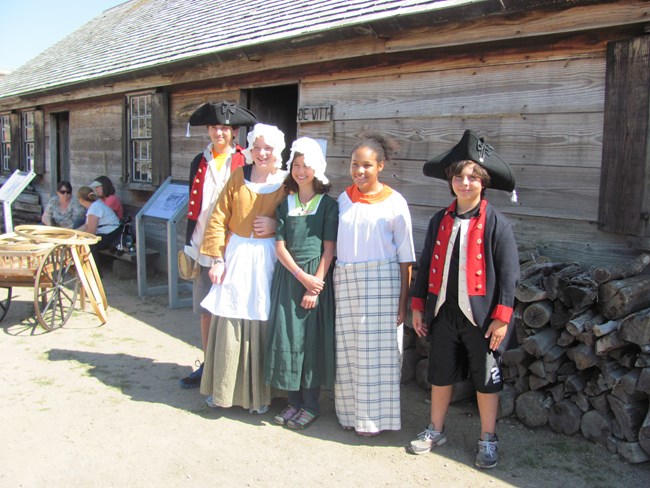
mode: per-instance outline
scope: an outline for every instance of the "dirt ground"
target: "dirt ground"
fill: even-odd
[[[3,447],[0,464],[0,487],[202,487],[212,486],[273,487],[282,485],[380,487],[429,485],[451,487],[637,487],[650,486],[650,464],[628,466],[601,447],[584,441],[581,437],[565,437],[544,429],[530,430],[512,419],[499,421],[500,461],[498,468],[484,472],[473,467],[479,425],[476,406],[472,402],[452,405],[447,424],[448,442],[429,455],[415,456],[405,453],[404,447],[428,422],[427,394],[411,382],[402,388],[402,430],[369,439],[341,430],[336,420],[331,392],[322,392],[323,416],[310,428],[299,433],[274,425],[270,418],[284,406],[281,397],[274,400],[270,413],[258,417],[239,408],[210,410],[197,390],[179,389],[178,379],[190,372],[196,360],[201,358],[198,321],[189,308],[171,310],[167,306],[167,296],[138,299],[136,281],[120,281],[106,271],[103,278],[110,304],[108,323],[101,327],[91,311],[76,311],[65,327],[47,334],[34,323],[32,288],[14,288],[10,311],[1,324],[0,357],[3,379],[0,385],[0,437]]]

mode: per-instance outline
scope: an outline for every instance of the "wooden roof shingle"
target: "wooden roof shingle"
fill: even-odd
[[[237,0],[130,0],[107,10],[9,75],[0,80],[0,98],[25,95],[135,72],[152,67],[301,36],[326,32],[365,23],[482,2],[486,0],[268,0],[263,3]]]

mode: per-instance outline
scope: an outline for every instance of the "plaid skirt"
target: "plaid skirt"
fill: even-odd
[[[398,337],[402,330],[396,323],[399,303],[400,285],[400,268],[397,259],[382,261],[337,265],[334,272],[334,284],[336,300],[336,363],[335,406],[338,419],[342,427],[353,427],[357,432],[376,433],[386,430],[397,430],[401,429],[400,404],[400,351]]]

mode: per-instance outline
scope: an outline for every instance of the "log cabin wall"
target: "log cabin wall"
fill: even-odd
[[[175,91],[170,96],[170,115],[172,178],[186,181],[189,176],[190,165],[194,157],[203,150],[210,141],[205,127],[199,126],[190,128],[190,137],[187,137],[187,125],[190,115],[203,103],[225,100],[238,101],[240,96],[239,89],[222,90],[211,88]]]
[[[446,183],[422,176],[422,165],[427,159],[449,149],[468,127],[482,132],[503,158],[511,164],[516,175],[519,203],[513,206],[504,192],[488,191],[488,200],[515,221],[515,233],[520,247],[538,247],[539,252],[556,259],[569,259],[594,264],[625,257],[629,249],[623,236],[599,232],[596,227],[599,193],[603,122],[606,39],[580,36],[561,40],[552,40],[527,47],[497,46],[446,55],[433,51],[420,61],[385,69],[380,73],[344,72],[330,74],[326,77],[305,77],[301,84],[300,106],[333,105],[332,123],[301,123],[299,134],[328,139],[328,173],[337,193],[350,183],[348,158],[357,135],[367,128],[376,129],[396,137],[402,144],[397,156],[383,171],[383,180],[406,196],[411,207],[417,248],[421,248],[429,217],[436,211],[449,204],[452,198]]]
[[[200,126],[190,127],[189,132],[190,137],[187,137],[187,126],[190,115],[203,103],[225,100],[238,101],[240,95],[238,89],[222,90],[209,88],[207,89],[185,90],[171,93],[170,102],[170,129],[171,173],[172,178],[182,181],[188,181],[191,163],[194,157],[203,150],[210,141],[205,127]],[[179,246],[185,245],[186,218],[178,226],[179,232],[177,238]],[[246,143],[240,142],[244,147]]]
[[[49,114],[68,110],[70,117],[69,143],[70,147],[70,178],[74,194],[81,186],[90,184],[98,175],[108,176],[114,184],[117,195],[123,203],[125,215],[134,217],[138,211],[147,201],[152,193],[145,191],[127,190],[122,181],[122,134],[124,96],[112,96],[74,102],[64,105],[54,105],[46,110],[46,147],[50,145]],[[164,226],[155,222],[147,222],[147,247],[166,250],[166,230]],[[42,201],[46,202],[54,191],[51,187],[49,177],[44,177],[39,186]],[[46,157],[46,172],[51,173],[52,162],[48,151]],[[160,263],[165,264],[163,258]]]
[[[106,100],[95,100],[77,104],[70,111],[70,158],[71,178],[75,192],[81,185],[88,185],[97,176],[104,175],[110,178],[114,185],[118,196],[126,206],[135,207],[141,205],[134,194],[124,192],[121,184],[122,172],[122,99],[114,97]]]
[[[598,231],[604,132],[608,46],[613,42],[648,36],[649,1],[557,2],[563,6],[553,9],[550,2],[519,2],[531,6],[501,15],[475,15],[464,18],[460,11],[429,26],[430,17],[416,20],[408,29],[400,29],[399,15],[384,24],[367,23],[349,30],[250,47],[207,56],[175,65],[164,65],[70,88],[53,89],[40,95],[0,99],[0,112],[41,109],[45,115],[45,146],[49,148],[49,117],[58,112],[69,111],[71,179],[75,189],[102,173],[111,177],[124,204],[134,212],[146,202],[152,191],[129,189],[122,181],[124,99],[130,93],[157,90],[169,95],[169,147],[172,178],[186,181],[191,160],[209,142],[204,128],[195,127],[186,138],[186,123],[193,110],[206,101],[246,100],[248,90],[287,85],[298,86],[298,107],[332,106],[331,121],[298,124],[298,135],[327,139],[328,174],[336,197],[350,182],[348,157],[359,133],[373,128],[397,138],[402,145],[394,160],[386,166],[381,179],[405,195],[411,209],[417,249],[421,249],[429,217],[453,199],[445,183],[422,176],[422,163],[453,146],[467,127],[481,131],[516,172],[519,203],[513,206],[502,192],[487,192],[491,202],[513,220],[519,248],[531,248],[548,257],[560,271],[545,274],[545,264],[527,262],[517,293],[515,334],[522,347],[510,351],[510,361],[504,356],[508,403],[501,397],[501,405],[516,406],[511,392],[517,391],[517,415],[529,427],[550,423],[552,429],[572,435],[580,427],[584,436],[605,444],[629,463],[647,461],[650,428],[646,397],[650,389],[648,336],[648,276],[619,280],[630,276],[623,265],[599,288],[580,266],[558,264],[552,261],[577,261],[587,267],[616,264],[637,253],[623,233]],[[158,249],[166,250],[163,226],[150,225],[146,232]],[[49,198],[50,153],[46,151],[45,172],[34,185]],[[616,172],[641,168],[619,158],[616,141],[612,142]],[[611,321],[595,323],[592,314],[598,312]],[[557,295],[561,283],[565,283],[563,299]],[[639,269],[645,268],[650,257],[645,255]],[[555,403],[549,412],[549,392]],[[428,350],[423,340],[415,345]],[[594,310],[575,316],[593,305]],[[411,350],[406,347],[405,366]],[[177,240],[183,241],[182,225]]]
[[[597,4],[558,11],[535,11],[511,17],[488,16],[463,23],[450,22],[382,37],[372,33],[360,39],[271,48],[260,47],[259,55],[248,55],[219,61],[205,57],[183,67],[171,67],[108,83],[91,84],[76,90],[55,91],[17,103],[0,101],[0,110],[41,106],[49,123],[49,114],[64,109],[70,111],[70,152],[73,186],[87,183],[100,173],[112,178],[124,203],[137,208],[145,203],[151,192],[124,189],[120,182],[122,108],[125,95],[141,90],[162,89],[169,93],[171,175],[176,179],[186,180],[190,162],[208,141],[204,128],[192,128],[190,138],[186,137],[186,122],[192,111],[206,100],[241,100],[240,90],[292,84],[299,85],[299,106],[333,106],[331,122],[298,123],[298,134],[327,139],[328,174],[334,185],[333,196],[349,185],[348,156],[358,134],[368,127],[395,136],[402,145],[395,159],[384,169],[383,180],[406,196],[411,208],[418,251],[430,216],[452,200],[446,183],[423,177],[421,170],[423,161],[451,147],[468,127],[479,130],[516,172],[519,203],[512,206],[503,192],[488,192],[488,199],[514,221],[517,240],[522,248],[534,248],[555,260],[575,260],[591,266],[625,259],[638,252],[628,246],[626,236],[598,231],[597,226],[602,149],[607,42],[643,35],[643,20],[648,10],[648,2],[630,1],[615,6]],[[46,176],[38,190],[51,194]]]
[[[45,109],[45,146],[50,147],[50,115],[67,110],[70,114],[70,179],[75,193],[79,187],[89,184],[96,176],[105,175],[111,179],[128,215],[134,216],[151,196],[151,192],[127,189],[122,181],[122,133],[124,94],[75,101],[65,104],[53,104]],[[189,139],[186,135],[188,117],[201,104],[211,100],[238,100],[239,90],[198,89],[173,92],[170,102],[170,150],[172,163],[171,172],[174,179],[187,181],[190,164],[195,155],[203,150],[209,140],[204,127],[191,127]],[[148,245],[165,251],[166,228],[148,221],[147,231]],[[42,202],[47,202],[54,191],[50,183],[51,156],[46,152],[46,176],[38,178],[38,193]],[[184,221],[179,227],[179,243],[184,242]],[[166,259],[160,259],[159,264],[164,268]]]

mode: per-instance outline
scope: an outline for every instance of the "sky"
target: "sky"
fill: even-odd
[[[0,71],[11,71],[16,69],[77,29],[107,9],[124,2],[127,0],[0,0],[0,33],[2,37],[0,44]]]

